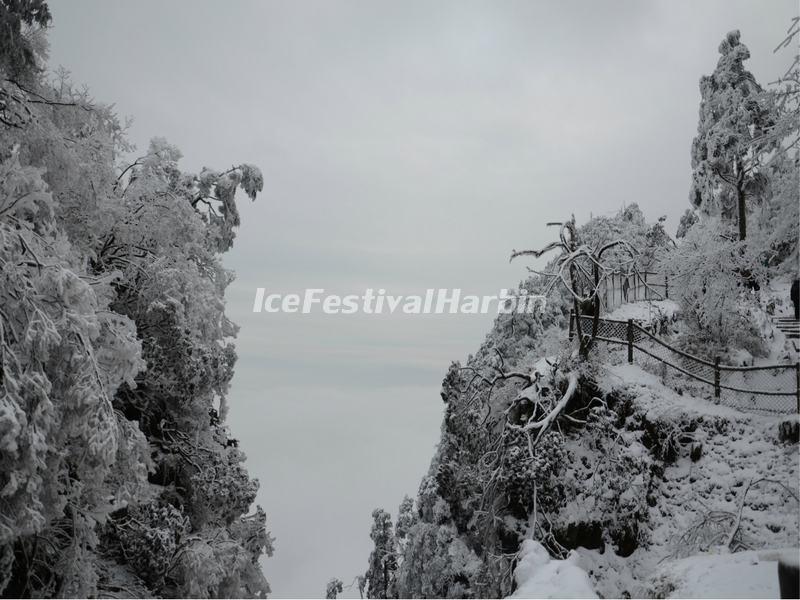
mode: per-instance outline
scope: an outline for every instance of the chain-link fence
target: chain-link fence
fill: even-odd
[[[718,358],[714,363],[691,355],[669,345],[633,321],[623,321],[599,318],[597,322],[597,332],[596,339],[627,347],[629,363],[636,361],[661,373],[665,380],[668,376],[667,367],[671,369],[682,385],[691,384],[699,392],[716,402],[739,409],[767,413],[785,413],[800,412],[800,363],[793,365],[776,365],[752,367],[738,367],[721,365]],[[580,316],[580,334],[588,337],[592,335],[594,316]],[[570,321],[570,339],[578,333],[577,322],[572,314]]]
[[[720,378],[719,387],[721,402],[739,409],[784,413],[800,411],[800,392],[798,392],[798,373],[800,373],[800,366],[796,365],[741,368],[720,366]]]
[[[611,342],[625,342],[627,333],[627,322],[616,320],[599,318],[597,325],[597,333],[595,337],[604,341]],[[580,335],[591,335],[593,331],[593,316],[581,316],[580,321]],[[578,335],[578,326],[572,314],[570,325],[570,338],[573,334]]]

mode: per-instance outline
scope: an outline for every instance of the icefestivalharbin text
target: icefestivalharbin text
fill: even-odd
[[[526,290],[512,291],[503,288],[498,295],[479,296],[475,295],[462,295],[462,289],[427,289],[424,295],[388,295],[385,289],[368,288],[361,294],[340,295],[336,294],[325,294],[325,290],[320,288],[308,288],[302,293],[267,293],[266,289],[259,287],[256,291],[253,306],[253,312],[279,313],[309,313],[319,311],[325,314],[449,314],[532,313],[545,310],[547,300],[543,295],[528,294]]]

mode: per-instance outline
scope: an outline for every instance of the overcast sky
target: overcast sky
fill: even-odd
[[[438,392],[448,364],[476,350],[491,323],[491,316],[334,316],[251,313],[256,286],[283,293],[318,287],[349,294],[383,286],[391,293],[419,293],[428,287],[465,289],[465,293],[492,294],[524,278],[523,263],[507,264],[511,248],[538,247],[553,235],[543,224],[575,214],[579,221],[637,201],[651,221],[666,214],[671,233],[688,203],[689,150],[697,122],[699,77],[714,70],[719,42],[727,31],[738,27],[752,54],[749,67],[763,84],[783,73],[789,56],[771,54],[798,8],[794,0],[621,2],[315,1],[249,2],[52,0],[51,66],[64,65],[100,99],[135,119],[129,136],[143,151],[152,136],[163,136],[183,150],[185,171],[252,161],[264,171],[265,189],[256,202],[241,201],[243,226],[225,262],[239,277],[227,293],[228,314],[242,326],[237,345],[240,357],[230,396],[230,426],[247,454],[250,473],[261,480],[260,499],[276,539],[276,555],[263,563],[275,596],[321,596],[330,576],[348,581],[366,569],[371,509],[382,505],[394,513],[405,492],[414,496],[438,438],[442,407]]]

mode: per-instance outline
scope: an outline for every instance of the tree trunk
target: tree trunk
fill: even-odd
[[[598,332],[600,305],[600,299],[597,291],[599,284],[599,270],[598,265],[594,262],[593,267],[594,287],[595,293],[594,302],[594,316],[592,324],[592,341],[596,338]]]
[[[746,206],[744,190],[739,186],[737,189],[738,211],[739,240],[745,240],[746,236],[746,230],[747,226],[746,221]]]

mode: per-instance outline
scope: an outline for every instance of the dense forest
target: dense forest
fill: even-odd
[[[258,487],[243,465],[245,458],[226,426],[226,397],[236,358],[233,343],[237,327],[225,317],[223,296],[233,275],[221,265],[220,255],[232,246],[239,220],[236,204],[237,192],[254,200],[263,187],[261,172],[251,164],[187,174],[179,169],[180,150],[157,137],[144,152],[136,152],[126,140],[126,126],[111,109],[72,84],[67,72],[46,72],[49,8],[42,0],[1,0],[0,7],[0,591],[6,597],[43,597],[264,596],[269,592],[258,558],[273,551],[262,508],[251,509]]]

